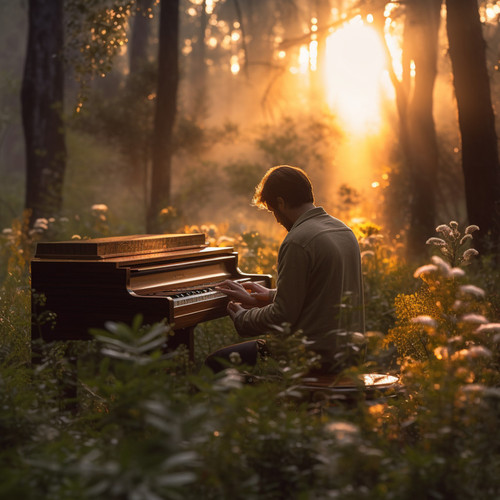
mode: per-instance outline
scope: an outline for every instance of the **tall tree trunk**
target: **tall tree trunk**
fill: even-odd
[[[412,258],[420,258],[425,252],[426,240],[435,233],[435,216],[436,208],[435,193],[436,177],[438,166],[438,147],[433,112],[433,93],[437,70],[438,35],[440,22],[441,0],[415,0],[407,2],[407,23],[405,31],[405,40],[408,53],[404,56],[415,63],[415,75],[413,83],[413,91],[409,102],[407,118],[408,122],[409,155],[407,159],[410,170],[410,222],[408,232],[408,255]],[[409,70],[408,63],[405,71]]]
[[[29,0],[29,32],[21,95],[22,105],[22,116],[25,139],[26,159],[26,181],[25,208],[31,210],[31,222],[41,217],[49,217],[57,214],[61,211],[63,198],[63,185],[66,162],[66,149],[63,116],[63,0]]]
[[[491,249],[497,252],[500,238],[500,173],[497,138],[494,113],[491,100],[490,84],[487,66],[486,51],[479,15],[477,0],[447,0],[447,27],[450,57],[452,65],[462,147],[462,165],[464,177],[467,208],[469,223],[480,226],[477,245],[483,251]]]
[[[151,196],[147,219],[147,232],[159,232],[161,228],[159,217],[161,209],[171,205],[171,162],[173,150],[173,128],[176,116],[177,92],[179,78],[178,57],[179,21],[179,0],[162,0],[160,8],[160,26],[158,64],[158,82],[153,144],[151,191]]]
[[[141,69],[147,59],[147,56],[152,23],[149,16],[151,8],[152,8],[153,0],[137,0],[137,4],[133,24],[129,49],[129,76],[136,75]]]

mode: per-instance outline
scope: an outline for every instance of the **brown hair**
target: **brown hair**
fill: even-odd
[[[277,198],[280,197],[291,207],[297,207],[305,203],[314,202],[314,198],[311,181],[303,170],[299,168],[286,165],[281,165],[269,169],[256,188],[252,203],[258,207],[267,209],[277,207]]]

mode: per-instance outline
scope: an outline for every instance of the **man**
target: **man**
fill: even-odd
[[[227,280],[217,288],[231,298],[227,310],[239,334],[243,337],[253,337],[272,332],[273,327],[285,322],[290,324],[293,331],[301,330],[311,343],[311,349],[321,356],[323,372],[334,364],[334,357],[338,349],[338,334],[345,332],[364,332],[363,291],[360,252],[358,243],[352,231],[341,221],[327,214],[323,208],[315,206],[312,185],[306,173],[299,168],[283,165],[269,170],[256,188],[253,203],[260,208],[265,208],[273,213],[276,219],[288,232],[279,249],[276,289],[272,290],[253,283],[243,285]],[[265,347],[264,340],[253,340],[227,347],[212,353],[207,359],[207,365],[217,372],[225,365],[219,363],[220,359],[230,359],[231,353],[237,352],[245,364],[254,364]]]

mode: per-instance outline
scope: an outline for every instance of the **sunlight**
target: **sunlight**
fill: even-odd
[[[383,81],[387,79],[384,50],[380,38],[374,29],[357,17],[327,38],[326,45],[325,89],[327,102],[333,111],[337,113],[346,126],[351,132],[360,134],[369,131],[373,131],[379,128],[381,120],[381,98],[387,87]]]

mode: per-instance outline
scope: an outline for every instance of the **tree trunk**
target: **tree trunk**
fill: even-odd
[[[60,213],[63,199],[63,185],[66,162],[66,149],[63,116],[63,0],[29,0],[29,30],[27,50],[21,94],[22,106],[22,116],[25,139],[26,159],[26,181],[25,208],[31,210],[31,222],[41,217],[50,217]]]
[[[158,232],[162,230],[159,219],[160,211],[171,204],[171,164],[173,140],[172,135],[176,114],[178,79],[179,81],[178,56],[179,16],[179,0],[162,0],[160,8],[160,24],[158,66],[158,82],[153,144],[151,191],[151,197],[148,211],[147,224],[147,232]]]
[[[136,75],[142,68],[147,58],[151,28],[152,23],[149,14],[154,0],[138,0],[133,23],[133,27],[131,35],[129,50],[129,76]]]
[[[408,254],[410,258],[418,258],[425,254],[426,242],[428,238],[434,235],[436,206],[435,195],[436,176],[438,167],[438,147],[433,112],[433,93],[437,70],[438,33],[440,22],[441,0],[415,0],[407,3],[407,23],[405,31],[405,39],[408,51],[406,57],[414,62],[415,70],[412,95],[409,101],[407,117],[408,121],[409,157],[407,158],[410,172],[410,222],[408,232]],[[406,70],[410,70],[407,63]]]
[[[477,0],[467,0],[453,1],[447,0],[447,27],[450,55],[452,66],[462,146],[462,165],[464,177],[467,208],[469,223],[480,227],[477,244],[481,251],[493,250],[497,252],[500,235],[500,172],[494,114],[491,99],[490,84],[487,66],[486,51],[479,15]]]

